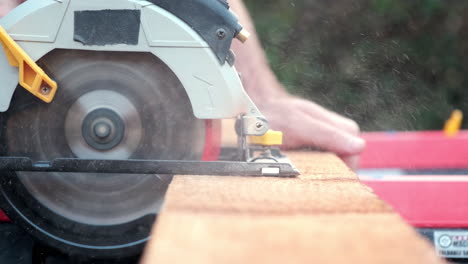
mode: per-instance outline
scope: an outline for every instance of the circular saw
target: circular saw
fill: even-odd
[[[269,130],[266,119],[245,92],[234,66],[235,57],[229,46],[235,38],[246,42],[249,33],[241,26],[225,0],[198,0],[184,1],[162,0],[28,0],[0,20],[0,39],[4,52],[0,52],[0,77],[2,81],[0,103],[0,168],[1,207],[14,223],[22,226],[45,244],[69,253],[94,257],[124,257],[138,254],[149,237],[150,230],[162,207],[165,193],[173,175],[263,176],[288,177],[297,175],[298,171],[276,147],[281,144],[281,133]],[[220,120],[235,118],[239,144],[236,148],[220,150]]]

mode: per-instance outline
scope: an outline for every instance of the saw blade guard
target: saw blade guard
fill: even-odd
[[[209,29],[193,27],[205,23],[182,20],[183,14],[174,14],[169,11],[179,10],[169,3],[174,1],[96,0],[28,0],[0,20],[0,24],[33,61],[37,61],[48,53],[55,49],[130,52],[149,52],[164,62],[176,75],[186,90],[195,116],[200,119],[221,119],[234,118],[240,115],[257,118],[262,122],[266,120],[244,90],[239,75],[232,64],[233,56],[229,49],[232,39],[237,36],[243,40],[246,34],[242,34],[242,28],[235,17],[221,1],[208,1],[217,8],[206,9],[206,12],[222,12],[223,20],[213,20],[213,26]],[[0,77],[4,83],[1,88],[0,111],[7,111],[18,82],[18,72],[8,66],[8,61],[4,52],[0,52]],[[208,5],[206,0],[197,0],[195,4],[202,7]],[[266,122],[264,131],[249,131],[254,134],[259,135],[269,130]],[[89,34],[89,32],[97,32],[102,34]]]

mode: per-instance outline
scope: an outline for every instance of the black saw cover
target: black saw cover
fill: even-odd
[[[185,22],[199,34],[209,45],[218,58],[221,64],[224,64],[229,53],[230,47],[233,39],[242,29],[237,19],[229,10],[229,6],[225,0],[147,0],[170,12]]]

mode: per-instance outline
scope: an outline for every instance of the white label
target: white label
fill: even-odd
[[[434,231],[434,244],[438,254],[443,257],[448,258],[468,258],[468,231],[454,231],[452,230],[448,231],[440,230],[438,231]]]
[[[279,175],[280,171],[280,169],[276,167],[266,167],[261,169],[262,175],[267,176],[272,176]]]

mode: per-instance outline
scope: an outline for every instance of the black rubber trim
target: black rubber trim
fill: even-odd
[[[207,43],[213,51],[221,64],[225,63],[229,53],[233,38],[243,29],[237,19],[230,11],[226,1],[222,0],[187,0],[183,1],[173,0],[147,0],[150,2],[170,12],[186,23],[198,33]]]
[[[134,45],[138,45],[140,26],[140,10],[99,10],[97,11],[75,11],[74,18],[74,40],[83,44],[84,45],[95,45],[99,46],[121,44]]]
[[[0,190],[0,207],[11,220],[15,224],[23,227],[27,232],[40,241],[62,251],[73,255],[104,258],[117,258],[137,255],[141,253],[149,237],[150,230],[156,219],[157,215],[149,215],[125,224],[105,227],[87,225],[71,221],[56,214],[43,206],[29,194],[25,188],[19,182],[19,180],[14,173],[4,173]],[[127,238],[131,236],[133,238],[137,237],[141,238],[135,240]],[[116,233],[123,234],[117,238]],[[12,182],[6,183],[7,178]],[[89,232],[93,230],[96,232]]]
[[[25,231],[14,225],[10,223],[0,223],[0,234],[2,234],[0,237],[0,263],[5,264],[31,264],[33,261],[32,253],[33,249],[33,240]]]

